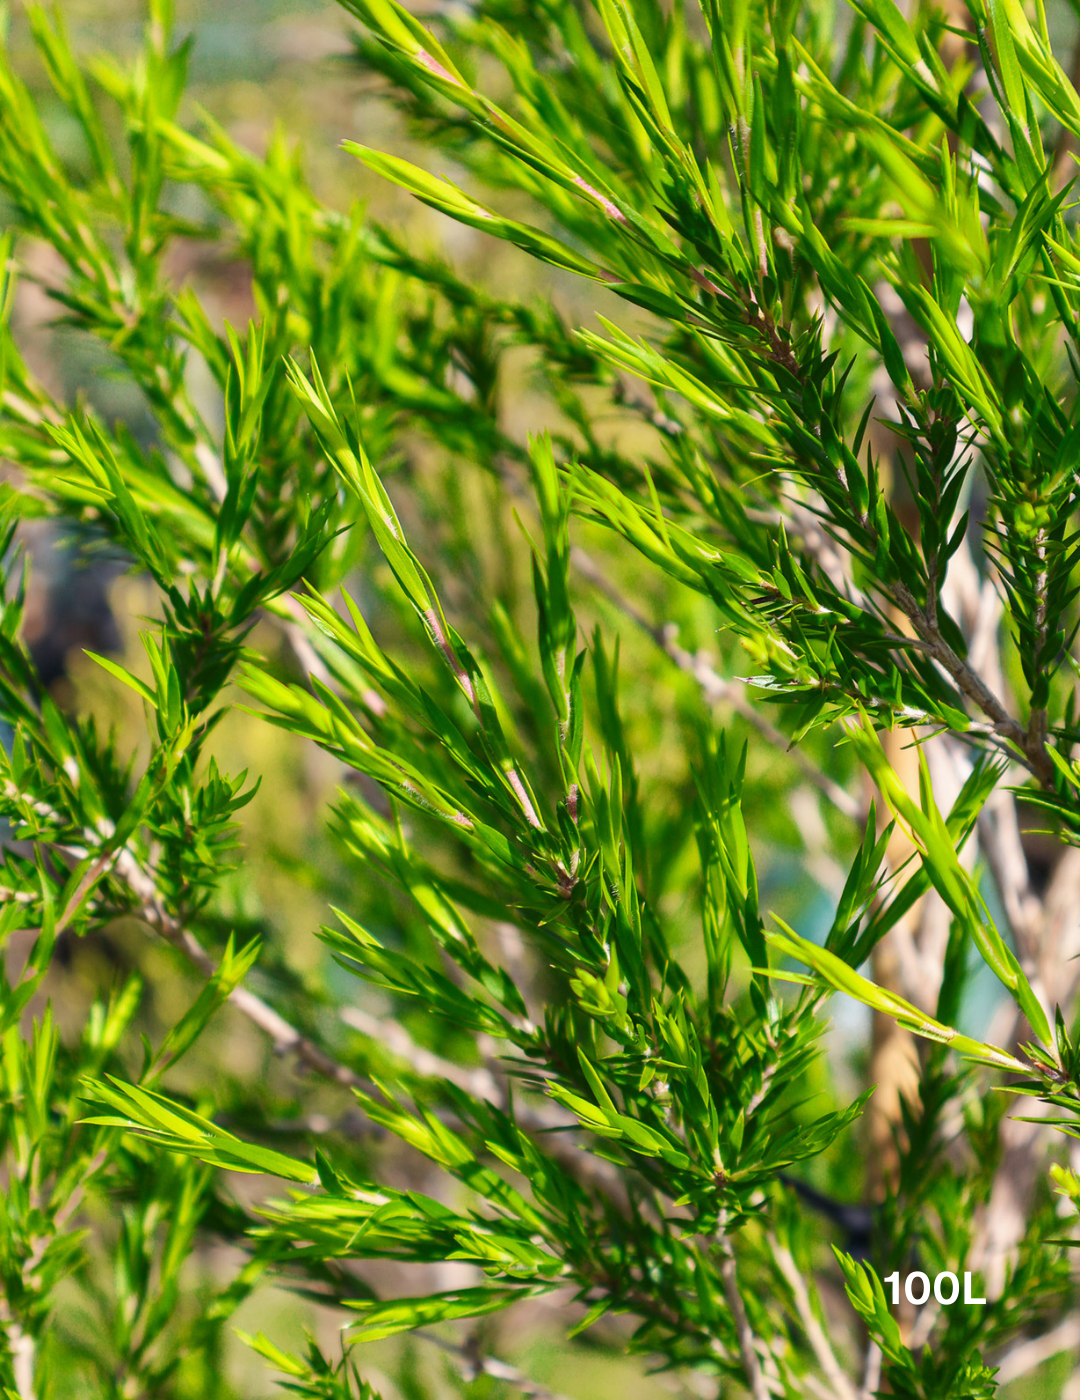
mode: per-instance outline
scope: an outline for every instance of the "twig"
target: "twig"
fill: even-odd
[[[873,606],[868,595],[860,589],[851,576],[845,559],[833,539],[822,526],[819,517],[808,506],[790,496],[786,502],[786,512],[762,514],[763,520],[774,526],[790,526],[801,539],[805,549],[839,593],[865,611],[871,611]],[[750,518],[756,518],[759,513],[750,510]]]
[[[480,1100],[493,1101],[502,1098],[496,1078],[487,1067],[471,1069],[455,1064],[418,1045],[399,1022],[380,1019],[359,1008],[350,1006],[342,1009],[341,1018],[346,1024],[372,1039],[382,1042],[391,1052],[407,1062],[416,1073],[425,1077],[445,1079]]]
[[[904,582],[900,580],[885,592],[908,618],[928,653],[953,681],[964,696],[991,721],[998,734],[1008,739],[1017,749],[1025,766],[1047,787],[1053,788],[1055,769],[1046,749],[1045,734],[1038,723],[1028,730],[1011,716],[980,674],[966,661],[957,655],[940,630],[935,607],[923,608]],[[860,523],[874,541],[879,540],[877,527],[865,513]],[[847,485],[843,471],[839,470],[840,481]]]
[[[997,732],[1014,744],[1025,766],[1045,785],[1053,786],[1054,766],[1046,751],[1044,738],[1028,732],[1005,708],[980,675],[959,657],[943,636],[936,623],[932,622],[905,584],[898,582],[893,586],[893,597],[910,621],[932,657],[949,675],[962,693],[991,721]]]
[[[32,1238],[30,1250],[20,1268],[24,1289],[34,1289],[33,1278],[41,1264],[49,1247],[81,1205],[87,1181],[102,1167],[108,1155],[103,1147],[90,1158],[83,1169],[81,1178],[66,1200],[53,1214],[50,1229]],[[0,1293],[0,1327],[6,1334],[17,1395],[23,1400],[34,1400],[35,1340],[23,1327],[12,1311],[7,1297]]]
[[[865,813],[861,803],[813,763],[801,748],[793,748],[787,736],[762,715],[746,697],[744,684],[738,680],[724,680],[702,656],[689,653],[676,642],[669,629],[665,629],[665,636],[661,644],[664,650],[681,669],[698,681],[707,700],[713,704],[726,703],[753,726],[773,747],[788,755],[803,774],[842,814],[856,821],[864,820]]]
[[[1050,1331],[1039,1337],[1025,1340],[1014,1345],[996,1358],[994,1363],[998,1368],[996,1384],[1001,1387],[1036,1368],[1060,1353],[1080,1346],[1080,1316],[1074,1314],[1067,1317]]]
[[[252,991],[241,985],[233,990],[227,1000],[270,1038],[276,1056],[292,1055],[313,1072],[346,1088],[370,1094],[379,1092],[373,1083],[324,1051]],[[533,1105],[518,1097],[514,1103],[514,1120],[526,1131],[546,1133],[548,1150],[565,1167],[612,1199],[617,1193],[620,1178],[611,1164],[580,1148],[575,1139],[553,1130],[574,1126],[574,1120],[553,1103]],[[141,902],[134,914],[187,957],[190,962],[209,979],[217,973],[217,963],[192,932],[181,925],[162,905],[152,877],[126,848],[118,854],[116,869]],[[430,1069],[417,1071],[452,1080],[478,1096],[507,1105],[489,1069],[469,1071],[433,1056]],[[343,1013],[343,1019],[409,1058],[391,1025],[357,1012]],[[482,1075],[486,1078],[463,1083],[461,1077]],[[412,1054],[424,1053],[414,1045]]]
[[[736,1262],[732,1246],[723,1231],[726,1227],[726,1220],[720,1221],[719,1245],[721,1260],[719,1272],[727,1301],[733,1316],[739,1350],[748,1387],[753,1400],[771,1400],[770,1394],[756,1349],[756,1339],[748,1318],[738,1285]]]
[[[1011,927],[1021,959],[1033,964],[1038,954],[1039,936],[1042,912],[1041,903],[1031,892],[1027,859],[1023,850],[1013,794],[1003,789],[998,789],[979,815],[977,827],[980,847],[985,857]]]
[[[613,1163],[584,1148],[567,1130],[577,1125],[573,1117],[553,1102],[535,1106],[518,1097],[512,1108],[517,1125],[527,1131],[546,1134],[546,1150],[564,1169],[621,1207],[626,1205],[621,1178]],[[377,1086],[325,1052],[261,999],[242,985],[234,988],[227,1000],[270,1038],[275,1054],[283,1057],[290,1054],[312,1071],[348,1089],[367,1093],[378,1092]],[[127,845],[115,853],[114,874],[126,883],[137,901],[135,909],[126,909],[179,951],[209,979],[219,970],[213,957],[184,925],[167,911],[161,899],[153,875],[143,867]],[[358,1028],[387,1043],[394,1038],[394,1029],[372,1017],[369,1023],[359,1011],[351,1018]],[[455,1082],[449,1070],[462,1075],[470,1072],[440,1059],[429,1072]],[[77,862],[85,859],[88,853],[85,847],[55,844],[52,848]],[[481,1092],[491,1086],[477,1080],[470,1088],[483,1097],[495,1097],[505,1111],[507,1104],[505,1093],[494,1096]],[[39,815],[51,815],[53,810],[45,804],[36,804]],[[20,795],[9,782],[7,795],[14,800]],[[521,1028],[531,1034],[535,1028],[526,1020],[520,1022]],[[528,1065],[530,1075],[537,1067]]]
[[[534,1381],[518,1368],[497,1358],[480,1354],[476,1348],[450,1342],[429,1331],[418,1329],[414,1334],[457,1358],[466,1379],[470,1381],[483,1374],[507,1383],[532,1400],[567,1400],[541,1383]]]
[[[317,1073],[349,1089],[371,1093],[374,1087],[370,1082],[326,1053],[259,997],[243,986],[237,986],[230,994],[228,1000],[271,1039],[275,1053],[280,1056],[291,1055]],[[214,976],[218,968],[213,958],[190,931],[180,926],[159,907],[145,906],[139,913],[143,920],[157,929],[168,942],[182,951],[193,964],[209,978]]]
[[[770,1235],[769,1243],[777,1265],[791,1289],[802,1326],[823,1372],[839,1400],[856,1400],[855,1387],[840,1365],[828,1339],[813,1310],[806,1286],[790,1251]]]
[[[0,1296],[0,1325],[6,1334],[16,1392],[20,1400],[36,1400],[34,1387],[35,1343],[33,1336],[25,1331],[17,1319],[12,1315],[6,1298]]]
[[[279,619],[288,642],[301,666],[327,686],[333,686],[334,679],[328,667],[310,639],[307,629],[311,626],[310,619],[296,595],[289,594],[279,602],[294,620]],[[377,717],[384,716],[387,706],[381,695],[370,686],[361,690],[361,698],[366,707]]]
[[[115,858],[115,853],[107,848],[97,858],[85,872],[79,884],[69,900],[56,925],[55,935],[59,936],[70,924],[94,886],[106,871]]]
[[[697,681],[710,704],[725,702],[751,724],[772,745],[790,756],[809,781],[819,789],[839,811],[853,820],[862,820],[865,814],[859,801],[821,770],[799,749],[792,749],[788,738],[765,718],[746,698],[740,681],[723,679],[701,655],[694,655],[678,644],[674,626],[655,626],[609,579],[585,551],[574,545],[571,550],[571,561],[580,573],[596,586],[618,610],[625,614],[653,640],[678,667]]]
[[[1038,529],[1035,539],[1035,557],[1039,560],[1035,581],[1035,615],[1036,655],[1041,656],[1045,648],[1047,637],[1048,580],[1049,576],[1046,560],[1047,556],[1047,535],[1045,530]],[[1026,734],[1028,745],[1045,751],[1049,721],[1048,709],[1044,706],[1031,708]]]
[[[746,698],[740,681],[723,679],[702,657],[693,655],[677,644],[674,628],[656,625],[612,583],[588,553],[577,545],[571,545],[570,560],[576,570],[599,589],[616,608],[642,629],[679,668],[695,678],[710,703],[726,702],[773,746],[789,754],[810,782],[817,786],[841,813],[855,821],[863,821],[865,813],[860,803],[812,763],[800,749],[793,749],[787,737],[760,714]],[[501,478],[513,495],[524,497],[529,493],[509,465],[499,470]],[[799,523],[799,532],[827,540],[810,511],[804,511]],[[855,601],[865,598],[848,580],[844,592]]]
[[[325,1052],[253,992],[241,985],[233,989],[228,1000],[271,1039],[275,1054],[282,1056],[291,1054],[313,1071],[347,1088],[370,1093],[374,1088],[371,1082]],[[213,957],[190,931],[165,910],[159,899],[154,881],[126,848],[117,860],[117,870],[141,901],[138,917],[184,954],[193,965],[209,979],[217,973],[218,966]],[[341,1018],[372,1037],[389,1042],[389,1027],[357,1010],[346,1007]],[[432,1055],[439,1068],[420,1072],[449,1076],[445,1071],[456,1068]]]
[[[868,1346],[864,1366],[862,1386],[859,1393],[858,1400],[872,1400],[879,1387],[882,1367],[882,1353],[880,1347],[876,1341],[871,1340]]]
[[[109,851],[99,858],[81,882],[80,889],[103,861],[114,861],[114,873],[120,877],[136,897],[139,907],[132,912],[173,946],[182,951],[191,963],[209,978],[216,974],[219,965],[193,934],[168,912],[161,901],[154,878],[139,862],[127,846],[115,852]],[[271,1038],[276,1053],[283,1056],[291,1053],[318,1073],[349,1088],[372,1089],[370,1082],[330,1057],[259,997],[241,985],[230,993],[228,1000]],[[84,859],[86,852],[79,847],[56,847],[77,859]],[[74,902],[74,896],[58,927],[62,927]]]

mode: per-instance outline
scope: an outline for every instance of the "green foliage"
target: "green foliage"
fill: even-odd
[[[484,1348],[505,1309],[558,1294],[562,1334],[752,1399],[877,1392],[927,1400],[990,1396],[1022,1337],[1049,1333],[1077,1299],[1067,1257],[1080,1185],[1049,1153],[1080,1130],[1080,1058],[1068,944],[1030,878],[1015,811],[1040,808],[1058,846],[1080,845],[1074,643],[1080,615],[1075,519],[1080,248],[1063,166],[1080,128],[1078,93],[1017,1],[972,8],[970,33],[933,6],[859,0],[844,31],[827,4],[489,0],[424,21],[392,0],[349,0],[363,69],[381,75],[428,151],[453,155],[457,181],[353,141],[344,150],[433,209],[596,300],[601,331],[573,326],[552,300],[477,287],[408,237],[320,200],[284,134],[257,159],[184,98],[189,53],[163,0],[152,0],[136,58],[82,58],[57,13],[28,8],[31,41],[78,150],[61,149],[8,44],[0,54],[0,186],[8,207],[0,336],[2,509],[0,981],[0,1381],[8,1395],[233,1396],[221,1334],[266,1275],[345,1318],[341,1362],[240,1333],[299,1396],[368,1400],[365,1344],[415,1332],[450,1349],[471,1381],[547,1393]],[[146,729],[108,733],[84,705],[42,686],[25,641],[27,525],[40,520],[121,556],[155,598],[138,658],[91,654],[97,683]],[[229,895],[259,784],[231,770],[225,733],[241,701],[250,727],[333,764],[338,798],[291,872],[327,909],[318,970],[297,974],[275,915],[244,919]],[[821,1052],[825,999],[834,990],[929,1042],[890,1122],[895,1160],[864,1172],[866,1100]],[[67,402],[34,373],[17,312],[32,249],[45,245],[58,321],[133,387],[149,428],[109,419],[90,393]],[[785,893],[767,852],[807,789],[834,869],[824,922]],[[835,1250],[786,1189],[793,1168],[835,1192],[875,1192],[868,1260]],[[177,287],[168,258],[181,245],[230,248],[250,281],[251,320],[236,330],[197,281]],[[204,1055],[228,1004],[310,1076],[287,1089]],[[987,1305],[906,1313],[886,1300],[881,1278],[913,1267],[985,1277]],[[59,1032],[64,960],[82,947],[140,968]],[[976,964],[997,978],[1008,1032],[971,1034]],[[524,350],[535,378],[536,432],[519,434],[506,407]],[[193,1283],[189,1261],[212,1238],[234,1246],[232,1276]],[[1005,1241],[992,1225],[1019,1154],[1032,1163]],[[413,1270],[415,1292],[383,1297],[372,1261]],[[182,968],[195,984],[163,1025],[160,996]],[[320,1128],[306,1101],[326,1092],[340,1121]],[[272,794],[281,826],[302,821],[288,792]],[[888,974],[888,951],[906,951],[907,983]]]

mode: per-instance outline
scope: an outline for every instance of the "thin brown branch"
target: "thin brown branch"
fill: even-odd
[[[1048,600],[1047,595],[1049,574],[1046,562],[1047,555],[1046,532],[1040,528],[1035,537],[1035,555],[1039,562],[1035,583],[1036,608],[1035,613],[1036,655],[1042,655],[1047,639],[1046,623]],[[1027,740],[1029,747],[1044,751],[1046,746],[1049,718],[1047,709],[1043,706],[1031,708],[1027,730]]]
[[[1045,736],[1031,733],[1011,716],[980,675],[964,660],[960,658],[945,639],[937,625],[932,622],[905,584],[898,582],[893,587],[892,596],[910,621],[932,657],[949,675],[963,695],[990,720],[996,732],[1013,744],[1025,766],[1046,786],[1053,786],[1054,765],[1046,751]]]
[[[69,900],[56,925],[55,933],[58,937],[69,925],[78,913],[80,908],[99,880],[105,874],[115,858],[115,852],[107,848],[89,866]]]
[[[240,984],[230,993],[228,1001],[269,1037],[276,1055],[291,1055],[316,1073],[351,1090],[371,1092],[374,1087],[371,1082],[329,1055],[253,992]],[[137,916],[186,957],[206,978],[212,978],[218,970],[218,964],[196,937],[166,910],[160,899],[153,878],[126,848],[117,859],[117,871],[140,900]]]
[[[180,952],[208,979],[216,974],[219,965],[193,934],[168,912],[161,900],[153,877],[138,861],[128,847],[115,852],[108,852],[97,860],[80,883],[80,891],[103,863],[113,863],[115,871],[135,896],[139,906],[132,912]],[[292,1054],[314,1071],[351,1089],[370,1090],[373,1086],[369,1082],[328,1055],[259,997],[241,985],[229,995],[229,1001],[270,1037],[276,1054]],[[76,890],[58,927],[62,927],[79,894]],[[71,853],[81,859],[86,853],[72,849]]]

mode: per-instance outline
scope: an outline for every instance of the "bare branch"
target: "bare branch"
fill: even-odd
[[[552,1102],[534,1105],[519,1095],[514,1102],[514,1120],[526,1131],[545,1134],[545,1150],[582,1184],[590,1186],[621,1206],[625,1204],[623,1183],[615,1165],[581,1146],[576,1138],[561,1130],[576,1126],[576,1120]],[[308,1069],[347,1089],[370,1093],[379,1091],[370,1081],[324,1051],[248,988],[238,985],[229,996],[228,1001],[269,1037],[277,1056],[292,1055]],[[216,973],[218,964],[197,938],[166,911],[160,899],[152,877],[126,848],[119,854],[115,868],[141,902],[135,915],[181,952],[208,978]],[[472,1082],[469,1091],[506,1107],[506,1092],[496,1083],[494,1063],[472,1072],[433,1055],[426,1069],[420,1069],[422,1052],[401,1028],[353,1009],[342,1012],[343,1019],[365,1034],[370,1034],[413,1063],[416,1071],[462,1084],[462,1076],[485,1076]],[[406,1053],[405,1039],[409,1040],[412,1049]]]
[[[1071,846],[1065,850],[1055,866],[1042,899],[1042,924],[1039,943],[1039,962],[1051,1001],[1067,1007],[1075,994],[1080,973],[1080,849]]]
[[[872,1400],[879,1388],[882,1368],[882,1353],[880,1347],[876,1341],[871,1341],[868,1347],[864,1364],[863,1380],[857,1400]]]
[[[314,1072],[347,1088],[369,1093],[376,1090],[372,1082],[333,1058],[249,989],[238,985],[227,1000],[269,1037],[278,1056],[292,1055]],[[485,1098],[495,1097],[497,1088],[489,1070],[468,1071],[418,1047],[401,1027],[369,1015],[357,1008],[345,1008],[340,1015],[347,1024],[379,1041],[412,1064],[417,1073],[447,1079]],[[196,937],[163,909],[150,876],[130,857],[124,864],[123,874],[133,889],[144,897],[138,916],[181,952],[209,979],[217,972],[217,963]],[[519,1117],[528,1111],[519,1106]]]
[[[671,625],[657,627],[614,585],[586,552],[575,546],[571,548],[571,561],[581,574],[597,586],[615,607],[651,637],[678,667],[696,680],[710,704],[727,703],[756,729],[774,747],[787,754],[803,773],[829,800],[839,811],[853,820],[860,821],[865,815],[861,803],[808,759],[801,749],[792,749],[787,737],[759,713],[758,709],[746,699],[743,685],[738,680],[725,680],[700,654],[694,655],[678,644],[676,629]]]
[[[1054,767],[1046,751],[1044,737],[1031,733],[1011,716],[983,679],[966,661],[959,657],[944,637],[936,623],[929,618],[905,584],[898,582],[893,586],[893,597],[910,621],[932,657],[949,675],[963,695],[990,720],[996,731],[1015,746],[1022,762],[1044,785],[1053,783]]]
[[[298,599],[291,594],[279,601],[291,616],[291,621],[281,619],[281,624],[289,644],[302,668],[328,686],[333,686],[334,678],[308,635],[312,624]],[[379,718],[386,713],[386,703],[378,692],[369,687],[362,690],[361,697],[366,707]]]
[[[534,1381],[518,1368],[497,1358],[481,1354],[477,1346],[463,1345],[452,1343],[427,1330],[417,1330],[414,1335],[421,1337],[458,1360],[465,1381],[473,1381],[481,1375],[488,1375],[509,1385],[531,1400],[566,1400],[566,1398],[541,1383]]]
[[[1039,1337],[1018,1342],[996,1358],[993,1363],[998,1367],[996,1382],[999,1387],[1003,1386],[1035,1369],[1059,1353],[1080,1347],[1080,1315],[1072,1314],[1064,1319],[1052,1330]]]
[[[864,610],[872,610],[871,600],[858,586],[851,576],[849,560],[844,557],[834,540],[823,527],[819,518],[808,506],[796,500],[787,499],[785,513],[766,516],[767,522],[774,525],[790,525],[801,540],[806,551],[840,594]],[[747,512],[754,519],[756,512]]]
[[[357,1007],[348,1006],[341,1010],[341,1018],[347,1025],[374,1040],[381,1042],[391,1052],[407,1062],[419,1076],[446,1079],[474,1097],[487,1101],[501,1100],[503,1096],[500,1087],[491,1071],[486,1067],[471,1069],[455,1064],[416,1044],[400,1022],[377,1017]]]
[[[813,1309],[807,1289],[796,1263],[789,1250],[778,1242],[773,1236],[769,1236],[769,1244],[778,1267],[791,1289],[800,1321],[820,1366],[838,1400],[857,1400],[855,1387],[840,1365],[825,1333]]]
[[[722,1219],[720,1223],[719,1247],[721,1255],[720,1274],[725,1296],[733,1316],[740,1355],[752,1400],[770,1400],[770,1394],[756,1349],[756,1338],[748,1319],[739,1288],[735,1257],[731,1244],[723,1232],[727,1223]]]
[[[7,1343],[11,1358],[12,1372],[19,1400],[36,1400],[34,1385],[35,1353],[35,1342],[33,1336],[26,1331],[12,1313],[6,1297],[0,1296],[0,1327],[6,1335]]]
[[[1043,910],[1040,902],[1031,890],[1027,859],[1023,851],[1014,795],[999,787],[978,817],[979,843],[988,864],[1015,938],[1019,955],[1033,966],[1038,957]]]

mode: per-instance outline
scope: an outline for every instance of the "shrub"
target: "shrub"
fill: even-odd
[[[153,0],[135,61],[76,57],[59,15],[28,9],[33,38],[70,134],[63,147],[6,52],[0,74],[0,181],[8,205],[3,380],[5,588],[0,643],[4,843],[0,1263],[7,1395],[235,1395],[222,1358],[227,1323],[266,1277],[343,1312],[343,1358],[250,1338],[297,1395],[367,1397],[363,1343],[415,1331],[458,1358],[462,1389],[550,1393],[489,1350],[492,1316],[549,1297],[559,1328],[716,1394],[979,1397],[1077,1343],[1069,1255],[1080,1181],[1054,1154],[1077,1127],[1080,783],[1076,744],[1076,399],[1080,258],[1068,186],[1080,98],[1052,54],[1045,20],[1010,0],[960,11],[859,0],[843,26],[819,3],[490,0],[421,21],[391,0],[353,0],[359,64],[379,76],[434,160],[453,159],[457,181],[352,141],[344,149],[445,216],[544,263],[556,296],[513,296],[462,276],[411,238],[320,201],[284,136],[257,159],[184,103],[187,45],[176,42],[166,0]],[[140,737],[42,685],[24,641],[23,523],[44,519],[153,584],[141,659],[94,655],[114,713],[146,713]],[[271,794],[279,823],[305,827],[288,872],[325,907],[324,962],[297,959],[273,914],[243,912],[240,827],[259,775],[228,773],[222,723],[242,703],[298,757],[318,745],[340,781],[325,820],[296,787]],[[17,277],[41,279],[68,333],[129,386],[139,411],[116,417],[35,377],[18,315]],[[170,272],[177,247],[224,247],[249,277],[254,314],[246,331],[220,322],[210,297]],[[863,1005],[870,1106],[820,1044],[831,992]],[[234,1066],[216,1028],[227,1000],[303,1078]],[[909,1273],[971,1275],[980,1304],[908,1306],[899,1285]],[[95,948],[96,998],[78,1026],[58,997],[77,947]],[[586,330],[564,308],[582,278],[602,320]],[[377,1290],[372,1261],[395,1261],[414,1291]],[[235,1251],[198,1279],[189,1260],[222,1239]],[[181,968],[194,990],[170,1026],[161,1017]]]

